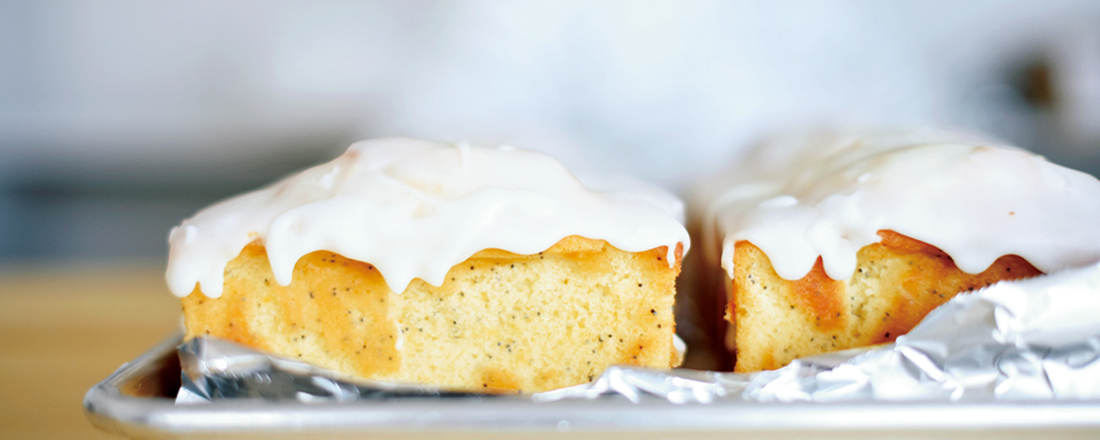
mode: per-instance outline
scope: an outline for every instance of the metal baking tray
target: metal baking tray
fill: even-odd
[[[428,438],[446,434],[448,438],[538,438],[567,436],[578,438],[628,437],[632,439],[663,438],[783,439],[792,438],[838,439],[867,438],[983,438],[996,435],[1000,438],[1100,438],[1100,401],[1072,402],[987,402],[947,403],[941,402],[753,403],[732,398],[707,404],[676,404],[651,396],[635,404],[621,397],[539,403],[519,395],[435,398],[418,397],[348,403],[305,403],[252,400],[176,405],[173,401],[180,384],[180,368],[175,348],[182,340],[177,334],[121,368],[88,391],[83,402],[87,417],[98,429],[135,438]]]

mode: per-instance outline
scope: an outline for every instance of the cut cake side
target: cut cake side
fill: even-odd
[[[736,362],[734,371],[747,372],[780,368],[797,358],[828,352],[889,342],[910,330],[932,310],[961,292],[974,290],[1000,281],[1030,277],[1041,273],[1024,259],[1014,255],[1002,256],[983,272],[969,275],[957,268],[950,256],[934,246],[888,230],[878,231],[882,241],[863,247],[857,253],[857,270],[846,280],[834,280],[826,276],[820,256],[811,271],[800,280],[785,280],[778,276],[763,251],[747,241],[735,243],[734,276],[730,283],[730,298],[726,318],[733,327]]]
[[[682,355],[673,347],[675,282],[682,250],[677,248],[675,265],[667,264],[665,247],[634,253],[622,251],[602,241],[570,236],[537,255],[519,255],[496,249],[483,250],[450,269],[442,286],[433,286],[417,278],[400,295],[390,291],[375,266],[321,250],[302,257],[296,264],[291,285],[282,287],[274,281],[264,248],[258,244],[248,245],[225,269],[224,294],[218,298],[208,298],[197,289],[182,300],[187,338],[211,335],[362,378],[408,383],[432,384],[467,390],[505,389],[538,392],[587,382],[615,363],[667,369],[679,365]]]

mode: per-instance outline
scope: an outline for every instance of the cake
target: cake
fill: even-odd
[[[671,195],[627,179],[577,180],[559,162],[544,154],[505,147],[490,149],[403,139],[381,139],[357,143],[336,160],[306,170],[263,189],[213,205],[173,229],[167,277],[171,291],[182,298],[186,338],[215,337],[241,343],[275,355],[300,360],[358,378],[403,383],[428,384],[463,390],[512,390],[536,392],[588,382],[613,363],[665,369],[679,365],[683,355],[676,342],[673,311],[676,278],[690,241],[680,219],[683,205]]]
[[[712,192],[702,223],[702,236],[711,285],[710,298],[699,301],[711,307],[710,316],[725,315],[725,348],[732,351],[735,371],[746,372],[779,368],[797,358],[844,349],[891,342],[914,327],[927,313],[957,294],[1001,281],[1028,277],[1100,261],[1100,183],[1094,177],[1050,163],[1023,150],[964,135],[938,132],[883,131],[852,134],[820,132],[783,137],[757,147],[721,179],[720,190]]]

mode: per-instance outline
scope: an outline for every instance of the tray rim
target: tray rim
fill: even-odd
[[[412,398],[344,403],[320,403],[274,402],[253,400],[176,405],[174,399],[127,396],[120,392],[120,384],[153,368],[183,340],[178,332],[131,361],[88,390],[83,400],[84,412],[93,425],[110,432],[139,437],[171,436],[198,434],[288,431],[421,432],[450,431],[501,432],[537,432],[588,431],[624,433],[631,432],[754,432],[785,431],[804,432],[939,431],[987,429],[1061,431],[1085,430],[1100,434],[1100,400],[1074,401],[994,401],[964,402],[923,401],[901,402],[866,401],[827,403],[756,403],[730,399],[704,404],[674,404],[656,397],[646,398],[637,403],[614,397],[541,403],[517,396],[496,396],[489,398]]]

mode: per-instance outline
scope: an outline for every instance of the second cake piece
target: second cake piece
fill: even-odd
[[[713,198],[706,215],[703,241],[712,267],[722,267],[710,275],[724,277],[726,314],[729,324],[726,345],[735,351],[737,372],[779,368],[800,357],[891,341],[910,330],[930,311],[962,291],[974,290],[1002,280],[1027,277],[1100,261],[1100,182],[1089,175],[1054,165],[1024,151],[958,135],[898,131],[849,135],[823,132],[788,137],[763,145],[738,166],[725,190]]]

